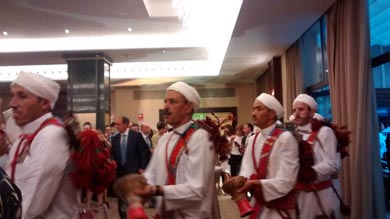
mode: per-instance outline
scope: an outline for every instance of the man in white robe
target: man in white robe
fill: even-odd
[[[340,169],[341,163],[340,153],[337,152],[337,140],[332,129],[326,126],[322,126],[318,131],[318,133],[312,147],[314,154],[314,164],[312,167],[315,173],[316,179],[310,183],[312,188],[316,187],[320,188],[316,192],[308,191],[298,190],[298,198],[299,214],[301,219],[313,219],[314,217],[325,213],[329,218],[332,214],[335,218],[339,218],[339,209],[340,203],[336,195],[331,186],[316,186],[319,185],[324,185],[328,182],[335,184],[336,189],[338,189],[338,181],[335,177]],[[317,102],[311,96],[304,94],[299,94],[293,102],[293,113],[294,117],[292,121],[296,124],[298,132],[302,135],[302,140],[307,140],[312,132],[312,123],[311,123],[317,109]],[[317,198],[315,193],[317,193],[318,198]]]
[[[6,170],[8,175],[13,179],[15,183],[20,189],[22,193],[22,219],[36,218],[55,219],[63,219],[76,218],[78,215],[77,208],[79,201],[79,193],[71,181],[67,170],[70,152],[66,132],[64,128],[57,125],[50,124],[43,127],[37,134],[29,146],[25,147],[25,141],[22,137],[15,141],[9,152],[9,157]],[[55,82],[42,76],[28,72],[21,72],[11,85],[11,89],[12,97],[9,104],[13,111],[13,117],[16,123],[21,129],[22,134],[33,134],[45,120],[53,117],[51,111],[54,107],[56,101],[61,87]]]
[[[284,197],[294,189],[299,166],[298,153],[298,145],[296,140],[289,131],[283,131],[274,142],[269,155],[268,163],[266,167],[266,177],[263,179],[253,179],[247,180],[245,185],[240,192],[251,189],[260,188],[265,202],[264,205],[268,202]],[[250,137],[245,152],[241,166],[240,175],[248,178],[257,173],[260,159],[265,141],[275,129],[277,120],[283,116],[283,107],[275,97],[265,93],[258,96],[254,102],[252,111],[253,123],[261,129],[261,132]],[[262,219],[280,219],[282,218],[276,209],[263,206],[257,218]],[[294,206],[293,208],[287,210],[288,214],[293,218],[295,218]],[[251,201],[259,201],[254,199]],[[256,168],[254,165],[256,162]]]
[[[179,140],[187,130],[191,129],[192,123],[192,115],[199,105],[200,97],[198,93],[194,88],[183,82],[177,82],[168,87],[165,99],[164,113],[165,121],[172,126],[173,130],[160,138],[153,156],[144,174],[149,184],[154,186],[147,186],[144,191],[144,194],[157,195],[157,203],[156,208],[159,214],[165,219],[213,219],[212,215],[213,199],[215,198],[214,169],[214,152],[212,148],[212,143],[209,139],[209,135],[204,129],[196,129],[193,133],[186,141],[185,149],[176,163],[175,180],[175,184],[167,185],[168,177],[167,165],[170,159],[173,155],[173,150]]]

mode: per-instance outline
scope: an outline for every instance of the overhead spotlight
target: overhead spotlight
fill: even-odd
[[[65,34],[69,34],[70,32],[70,30],[69,29],[65,29],[64,33],[65,31]]]
[[[132,28],[130,27],[126,30],[128,30],[128,32],[132,32]]]
[[[8,36],[8,32],[6,31],[4,31],[3,34],[4,36]]]

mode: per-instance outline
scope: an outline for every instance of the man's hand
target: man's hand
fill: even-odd
[[[147,185],[147,187],[146,185],[143,189],[139,189],[135,191],[134,190],[134,194],[140,197],[142,197],[143,200],[149,200],[154,196],[156,187],[154,186]]]
[[[139,189],[133,192],[135,193],[135,194],[144,198],[144,200],[148,200],[149,199],[153,196],[159,196],[163,195],[164,191],[162,186],[154,186],[148,185],[143,188],[144,189]]]
[[[246,181],[244,186],[237,190],[237,193],[247,193],[249,190],[254,188],[257,187],[261,188],[261,185],[260,180],[248,180]]]

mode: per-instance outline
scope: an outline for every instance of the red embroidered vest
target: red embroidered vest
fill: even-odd
[[[57,119],[53,117],[47,119],[43,122],[41,124],[35,132],[31,134],[25,134],[21,135],[21,140],[20,140],[14,155],[13,161],[12,159],[11,164],[11,179],[14,181],[15,174],[16,168],[17,163],[22,162],[27,154],[30,148],[30,146],[36,135],[44,128],[49,125],[63,126],[62,125],[62,123]]]
[[[196,124],[191,124],[189,128],[183,133],[177,142],[168,159],[168,143],[166,146],[166,157],[165,155],[166,161],[166,167],[168,175],[167,184],[168,185],[175,185],[176,183],[176,172],[179,161],[183,153],[187,148],[187,143],[190,138],[195,131],[199,128]]]
[[[256,200],[255,207],[255,212],[251,215],[250,219],[254,219],[258,217],[264,205],[268,208],[273,208],[277,210],[279,214],[282,218],[290,218],[290,214],[286,210],[295,208],[295,195],[293,190],[286,195],[280,198],[267,202],[264,200],[261,189],[260,187],[254,189],[253,193]],[[249,179],[254,180],[264,179],[266,178],[269,156],[272,150],[274,144],[277,139],[285,130],[279,129],[280,128],[275,128],[265,141],[262,149],[259,162],[259,166],[256,165],[255,152],[255,146],[256,140],[259,134],[258,132],[254,138],[252,146],[252,154],[253,162],[254,166],[258,173],[252,175]]]

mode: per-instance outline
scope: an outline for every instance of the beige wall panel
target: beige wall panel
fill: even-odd
[[[164,107],[164,99],[155,99],[133,100],[133,94],[135,90],[140,90],[140,88],[116,88],[112,93],[111,102],[112,118],[123,115],[128,117],[132,121],[138,122],[138,114],[143,113],[143,123],[147,123],[154,129],[159,118],[158,117],[159,110]],[[242,123],[251,122],[251,111],[253,102],[256,96],[255,91],[255,84],[242,84],[229,86],[235,88],[236,97],[214,98],[201,98],[201,107],[237,107],[238,119],[238,123]],[[222,86],[204,86],[201,88],[213,88],[217,87],[219,88]],[[162,91],[160,87],[158,91]],[[152,88],[147,90],[153,90]]]

